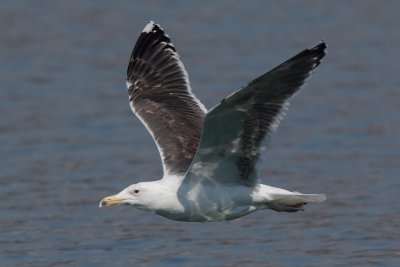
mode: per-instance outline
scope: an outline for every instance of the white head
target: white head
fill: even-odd
[[[152,196],[155,194],[151,191],[152,187],[151,182],[143,182],[135,184],[129,186],[117,194],[115,195],[108,196],[102,199],[99,204],[99,207],[115,205],[123,204],[127,205],[131,205],[136,207],[140,209],[147,209],[145,210],[151,209]]]

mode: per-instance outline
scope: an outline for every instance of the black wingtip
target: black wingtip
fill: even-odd
[[[323,41],[317,45],[310,50],[314,50],[320,53],[325,55],[326,54],[326,50],[327,46],[325,42]]]
[[[286,61],[277,67],[276,66],[277,69],[282,67],[282,65],[293,64],[307,64],[311,63],[312,64],[308,67],[312,68],[310,70],[314,69],[319,65],[326,54],[326,50],[327,46],[325,42],[323,41],[311,48],[307,49],[304,50],[299,53]]]
[[[146,25],[144,29],[143,28],[142,33],[148,33],[157,31],[159,29],[163,30],[162,29],[158,23],[157,25],[154,21],[150,20]]]
[[[128,66],[127,73],[128,78],[132,70],[132,65],[135,59],[141,58],[145,55],[146,51],[148,51],[152,49],[161,43],[165,43],[164,49],[170,49],[175,52],[177,52],[169,37],[165,32],[161,26],[153,21],[149,21],[142,31],[137,41],[136,42],[132,52]]]
[[[165,32],[163,28],[158,24],[151,20],[151,21],[148,22],[142,31],[142,35],[157,35],[155,36],[163,35],[167,37],[169,36],[165,33]]]
[[[312,49],[320,50],[324,51],[327,47],[326,42],[322,40],[320,43],[313,48]]]
[[[137,44],[155,41],[155,42],[159,43],[160,42],[164,42],[168,44],[170,48],[174,50],[175,52],[175,49],[171,41],[169,36],[165,32],[163,28],[158,24],[153,21],[149,21],[142,31],[136,43]]]
[[[327,46],[325,42],[323,41],[322,41],[317,45],[315,46],[310,49],[308,49],[302,52],[307,52],[313,56],[316,57],[316,60],[314,68],[318,66],[321,62],[322,58],[326,55],[326,50]]]

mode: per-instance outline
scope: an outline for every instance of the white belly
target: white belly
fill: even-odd
[[[256,206],[253,206],[252,191],[251,187],[234,185],[234,186],[216,184],[205,186],[202,184],[196,184],[195,186],[189,187],[190,186],[180,188],[177,193],[177,201],[180,202],[182,209],[175,211],[175,212],[159,210],[155,213],[173,220],[184,221],[195,221],[199,222],[214,221],[223,221],[235,219],[248,214],[256,210]]]

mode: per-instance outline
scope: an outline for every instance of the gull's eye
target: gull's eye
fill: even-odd
[[[141,191],[139,189],[136,189],[132,191],[135,193],[133,194],[137,194]]]

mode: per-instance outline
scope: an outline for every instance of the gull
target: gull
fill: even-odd
[[[257,174],[257,164],[261,152],[282,119],[288,107],[288,100],[297,92],[325,55],[326,46],[324,42],[303,51],[229,95],[213,108],[207,111],[203,104],[192,93],[187,72],[170,38],[159,25],[151,21],[146,26],[140,35],[135,45],[128,64],[126,83],[128,89],[130,106],[133,112],[145,126],[155,142],[161,157],[164,176],[160,180],[140,182],[131,185],[114,195],[103,198],[100,202],[99,207],[123,204],[152,212],[172,220],[194,222],[207,222],[232,220],[259,210],[269,209],[281,212],[296,212],[304,209],[305,203],[322,202],[327,198],[324,194],[304,194],[262,184]]]

